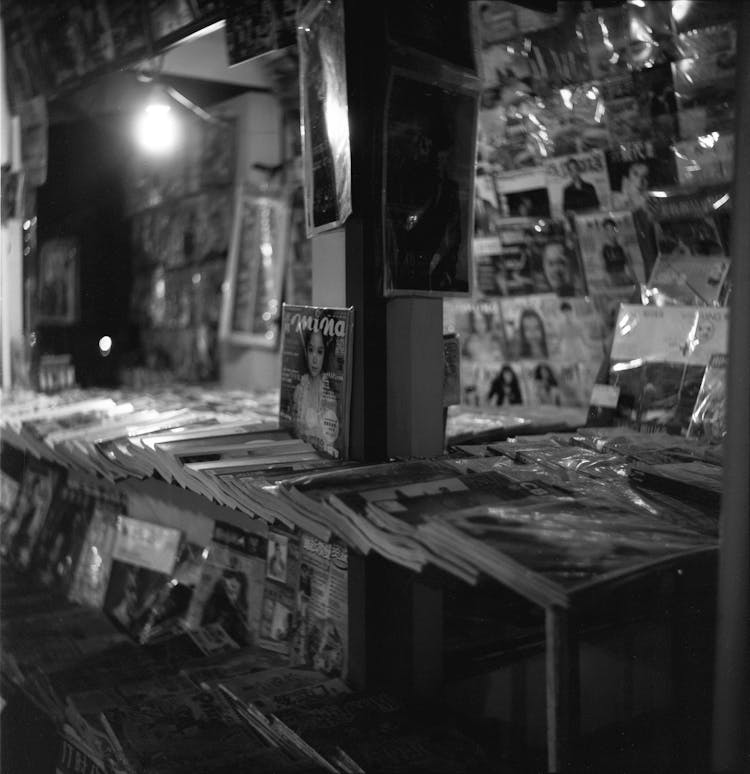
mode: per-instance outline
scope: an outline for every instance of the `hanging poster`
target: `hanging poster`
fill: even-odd
[[[306,224],[308,236],[341,226],[351,213],[351,162],[344,39],[344,13],[342,0],[311,0],[299,11],[298,38],[302,122]]]
[[[384,294],[389,295],[456,295],[470,292],[470,264],[473,229],[474,178],[478,97],[478,78],[448,65],[432,66],[426,62],[420,67],[393,67],[389,78],[385,113],[383,209],[385,258],[384,265]]]
[[[35,323],[44,324],[74,324],[78,318],[78,282],[79,248],[76,240],[72,238],[55,238],[42,243],[39,255],[38,286],[38,310]]]
[[[288,205],[280,199],[255,194],[249,188],[242,188],[238,195],[232,241],[227,269],[227,279],[222,314],[221,337],[239,343],[250,344],[273,348],[277,345],[281,293],[288,234]]]

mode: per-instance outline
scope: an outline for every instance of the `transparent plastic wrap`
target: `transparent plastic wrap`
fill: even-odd
[[[205,555],[203,546],[184,541],[180,548],[174,569],[158,591],[150,606],[139,634],[139,641],[145,644],[171,636],[183,630],[185,617],[188,612],[194,591],[200,579]]]
[[[661,305],[672,304],[719,305],[724,298],[726,281],[730,262],[726,252],[727,244],[726,228],[731,210],[730,190],[725,186],[709,186],[684,190],[651,191],[649,199],[650,210],[655,224],[657,258],[647,285],[643,290],[643,303]]]
[[[583,13],[580,20],[580,28],[586,45],[592,77],[600,79],[615,76],[633,70],[649,68],[670,58],[674,48],[669,3],[628,3],[613,7],[600,7]]]
[[[175,568],[183,535],[180,530],[133,518],[119,515],[116,521],[116,532],[112,552],[112,563],[103,607],[108,616],[127,633],[136,639],[140,637],[152,613],[153,608],[163,588],[170,580]]]
[[[733,132],[711,132],[711,133],[675,143],[673,147],[679,183],[686,185],[697,185],[730,183],[734,175],[734,160],[735,140]]]
[[[342,225],[351,213],[351,157],[344,43],[344,5],[342,0],[311,0],[300,9],[298,16],[297,39],[300,61],[300,85],[305,166],[304,173],[306,222],[308,236]]]
[[[678,45],[685,57],[672,63],[680,137],[685,140],[717,131],[732,131],[734,123],[735,95],[736,32],[730,26],[714,26],[680,36]]]
[[[610,359],[609,382],[617,390],[616,415],[621,421],[643,429],[662,429],[672,433],[685,434],[706,368],[713,354],[726,354],[729,316],[727,308],[672,306],[665,307],[622,305],[617,321]]]
[[[722,442],[727,434],[727,410],[726,398],[728,357],[722,354],[715,354],[711,358],[705,372],[704,376],[693,411],[691,421],[687,433],[689,437],[701,438],[711,442]]]
[[[630,211],[611,211],[575,215],[575,222],[588,290],[594,294],[608,294],[626,298],[645,280],[645,270],[644,261],[633,216]]]

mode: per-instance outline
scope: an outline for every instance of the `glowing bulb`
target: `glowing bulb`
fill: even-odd
[[[674,0],[672,7],[672,15],[675,21],[678,22],[682,21],[686,16],[689,10],[691,4],[691,0]]]
[[[169,153],[175,146],[177,138],[177,125],[169,105],[160,103],[151,103],[146,106],[145,110],[137,119],[135,128],[136,138],[141,148],[148,153],[157,154]]]
[[[110,336],[106,336],[101,337],[99,341],[99,350],[102,357],[106,357],[110,354],[112,347],[112,340]]]

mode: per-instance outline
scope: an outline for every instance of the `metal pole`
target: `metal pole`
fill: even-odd
[[[750,105],[750,3],[739,3],[738,56],[736,74],[736,94],[734,188],[731,245],[732,300],[730,317],[729,366],[727,385],[727,410],[730,421],[725,448],[724,493],[722,499],[713,729],[712,772],[741,772],[746,765],[747,733],[744,727],[748,711],[746,692],[748,673],[748,638],[750,555],[750,344],[750,252]]]

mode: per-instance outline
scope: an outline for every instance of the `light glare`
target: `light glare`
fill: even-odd
[[[135,128],[137,141],[140,147],[145,151],[152,154],[162,154],[170,152],[176,146],[177,134],[177,125],[169,105],[158,103],[153,103],[146,106],[145,110],[137,119]]]

